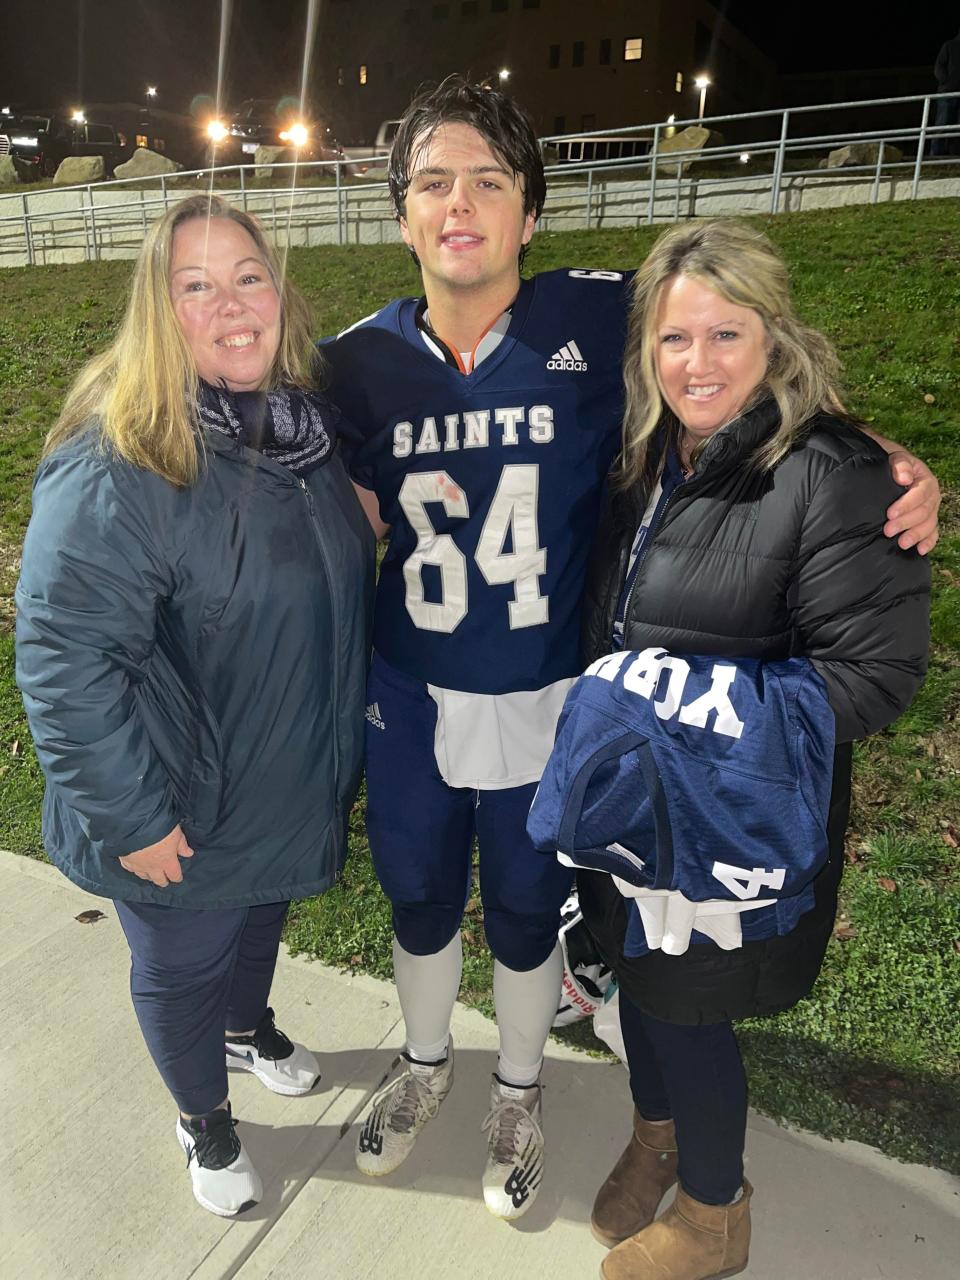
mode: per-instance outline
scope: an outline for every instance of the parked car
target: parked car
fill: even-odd
[[[114,168],[129,157],[125,139],[110,125],[70,117],[63,113],[52,111],[18,110],[0,115],[0,154],[10,154],[26,160],[36,167],[38,177],[52,177],[63,160],[70,156],[102,156],[107,177],[112,176]]]
[[[216,124],[207,132],[216,145],[212,155],[218,166],[252,162],[259,146],[276,146],[288,148],[303,162],[338,161],[344,158],[329,129],[309,113],[301,113],[295,103],[277,105],[272,99],[248,99],[218,128]]]
[[[375,174],[386,171],[389,153],[400,122],[400,120],[384,120],[379,127],[374,145],[362,144],[358,145],[344,144],[341,149],[345,158],[351,162],[348,171],[357,176],[369,173]]]

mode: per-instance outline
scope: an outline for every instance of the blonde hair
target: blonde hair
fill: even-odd
[[[171,303],[169,281],[173,238],[177,228],[189,220],[222,218],[238,224],[252,237],[281,300],[279,346],[267,378],[267,385],[309,388],[315,385],[319,370],[310,307],[299,290],[288,281],[259,221],[219,197],[197,195],[181,200],[149,229],[135,266],[126,310],[113,343],[84,366],[68,393],[61,414],[45,440],[44,456],[90,427],[94,419],[102,444],[133,465],[151,471],[178,486],[188,486],[197,479],[202,442],[198,433],[195,406],[199,392],[199,375]]]
[[[656,367],[658,309],[664,288],[678,275],[694,280],[736,305],[752,309],[761,317],[771,347],[768,368],[741,413],[769,395],[776,401],[780,415],[780,426],[755,454],[753,464],[762,469],[772,468],[788,451],[805,423],[820,410],[848,418],[837,387],[839,363],[830,342],[819,332],[800,323],[792,305],[787,267],[765,234],[733,220],[714,220],[674,227],[659,238],[635,277],[624,364],[625,404],[622,452],[616,481],[627,487],[640,479],[654,461],[647,456],[653,433],[662,424],[678,435],[682,426],[665,402],[659,384]]]

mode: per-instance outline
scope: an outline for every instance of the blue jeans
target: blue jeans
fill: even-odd
[[[619,995],[620,1019],[629,1066],[631,1092],[638,1111],[646,1120],[674,1119],[679,1159],[678,1179],[685,1192],[700,1202],[715,1205],[731,1203],[742,1185],[747,1103],[746,1077],[731,1022],[679,1026],[654,1019],[630,1003],[621,988]]]
[[[224,1040],[225,1030],[246,1031],[255,1027],[267,1008],[288,902],[228,909],[188,910],[158,904],[114,901],[131,953],[131,992],[136,1015],[148,1049],[164,1081],[183,1113],[197,1115],[214,1110],[228,1095]]]

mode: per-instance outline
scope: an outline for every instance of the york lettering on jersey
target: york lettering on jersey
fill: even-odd
[[[478,410],[424,417],[420,422],[400,421],[393,427],[393,456],[397,458],[428,454],[493,447],[508,448],[519,444],[522,430],[526,431],[528,439],[535,444],[550,444],[554,437],[554,417],[552,405],[538,404],[527,410],[521,406],[511,406],[489,410]]]
[[[729,697],[737,674],[735,666],[722,663],[713,664],[710,689],[684,705],[683,699],[690,668],[684,659],[668,653],[661,648],[649,648],[637,654],[623,651],[601,658],[590,666],[585,673],[613,682],[623,669],[623,688],[651,701],[658,718],[665,720],[675,717],[683,724],[704,728],[709,727],[712,732],[735,738],[741,738],[744,726]],[[664,674],[667,678],[664,690],[657,696]]]

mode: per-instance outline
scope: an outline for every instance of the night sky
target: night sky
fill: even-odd
[[[215,92],[220,4],[215,0],[53,0],[2,0],[4,37],[0,45],[0,94],[5,100],[30,102],[36,105],[66,105],[73,102],[140,100],[146,83],[157,82],[162,90],[158,105],[185,111],[193,94]],[[941,43],[960,28],[960,4],[954,0],[924,0],[904,10],[899,26],[878,17],[880,5],[812,0],[787,5],[771,0],[715,0],[715,5],[770,55],[782,71],[854,70],[903,66],[931,66]],[[228,58],[227,102],[254,94],[297,92],[307,0],[234,0]],[[78,16],[84,14],[84,56],[78,59]],[[384,12],[391,12],[398,0],[384,0]]]

